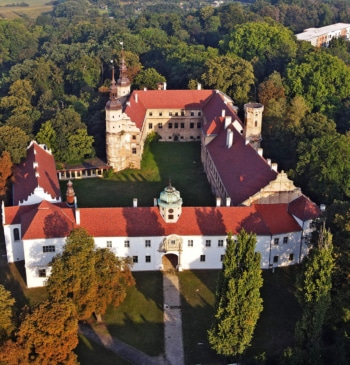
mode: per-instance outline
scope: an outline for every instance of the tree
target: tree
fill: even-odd
[[[101,314],[105,313],[107,309],[107,306],[111,304],[116,307],[123,302],[126,296],[126,288],[135,284],[130,268],[131,263],[130,259],[118,258],[113,252],[106,248],[104,249],[97,249],[95,252],[95,268],[97,284],[97,290],[95,302],[95,312],[98,321],[101,321]]]
[[[37,142],[41,144],[44,144],[50,149],[54,155],[57,147],[56,141],[57,135],[55,131],[52,126],[52,124],[49,120],[48,122],[42,124],[40,129],[35,138]]]
[[[55,257],[52,264],[52,272],[47,282],[47,287],[50,297],[56,299],[67,297],[71,298],[77,309],[78,316],[79,320],[88,319],[94,312],[99,320],[110,304],[117,306],[125,299],[127,287],[135,284],[130,269],[130,260],[116,257],[112,252],[107,249],[94,249],[94,241],[84,228],[77,228],[72,231],[68,237],[63,253]]]
[[[32,313],[28,313],[20,326],[17,335],[16,341],[8,341],[2,348],[0,356],[0,361],[4,361],[8,365],[26,364],[41,365],[52,365],[57,364],[74,365],[78,364],[77,357],[73,351],[78,343],[78,321],[75,307],[71,300],[67,298],[63,298],[59,301],[48,300],[39,305]]]
[[[76,133],[68,137],[68,144],[69,142],[68,148],[69,160],[78,160],[82,159],[87,156],[91,156],[93,152],[93,148],[92,146],[94,141],[93,137],[88,135],[86,129],[78,129]]]
[[[4,196],[6,194],[7,188],[7,183],[8,179],[12,174],[12,163],[10,154],[6,151],[3,151],[1,156],[0,159],[0,198]]]
[[[73,229],[67,238],[63,253],[54,257],[52,265],[52,271],[50,276],[47,281],[47,289],[51,298],[58,299],[66,297],[72,298],[77,310],[79,320],[83,320],[89,318],[95,309],[95,305],[94,301],[96,296],[97,286],[94,267],[95,263],[94,250],[94,242],[93,237],[89,235],[85,229],[81,228]]]
[[[226,251],[223,262],[223,268],[219,275],[218,283],[216,292],[215,317],[211,328],[208,332],[209,343],[214,350],[219,354],[227,356],[236,356],[242,354],[250,344],[257,321],[263,308],[260,293],[260,289],[263,283],[260,266],[260,253],[255,252],[256,240],[256,235],[247,233],[243,229],[237,237],[237,244],[233,239],[231,234],[228,235]]]
[[[16,300],[12,296],[10,292],[6,290],[4,286],[0,284],[0,344],[7,340],[15,328],[13,318],[13,306]]]
[[[134,80],[133,87],[135,87],[135,89],[141,90],[145,88],[152,89],[150,90],[155,90],[159,87],[156,85],[160,82],[164,82],[166,81],[165,77],[158,73],[156,69],[152,68],[148,68],[140,71],[136,76]]]
[[[306,256],[303,262],[303,270],[297,278],[297,297],[302,309],[302,318],[297,322],[295,332],[296,333],[297,347],[302,358],[304,364],[319,364],[321,357],[321,335],[327,311],[331,302],[331,298],[330,293],[332,285],[332,271],[334,267],[334,261],[332,255],[332,237],[329,231],[325,231],[324,226],[321,230],[318,246],[312,249],[308,256]]]
[[[205,64],[206,71],[201,78],[205,86],[208,88],[218,89],[232,97],[235,102],[240,103],[248,102],[248,96],[251,86],[254,85],[254,74],[252,65],[248,62],[239,57],[232,55],[234,56],[220,56],[208,59],[208,60]]]
[[[0,152],[6,151],[10,154],[12,162],[16,164],[20,163],[21,159],[26,156],[26,151],[27,145],[29,141],[29,138],[26,133],[21,130],[20,128],[7,126],[0,127]]]

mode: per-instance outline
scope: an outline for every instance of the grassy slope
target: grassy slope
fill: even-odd
[[[48,12],[52,11],[53,7],[52,5],[46,5],[50,0],[22,0],[30,6],[26,7],[6,7],[4,5],[21,3],[23,1],[15,0],[0,0],[0,18],[12,19],[19,18],[25,16],[32,18],[38,17],[41,13]]]

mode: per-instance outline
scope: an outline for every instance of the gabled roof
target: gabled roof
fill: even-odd
[[[80,208],[80,226],[85,228],[94,237],[136,237],[167,236],[173,234],[188,236],[223,236],[230,232],[236,235],[243,228],[248,232],[253,232],[260,235],[283,234],[281,233],[300,231],[300,227],[287,210],[288,204],[256,205],[248,207],[182,207],[182,213],[177,223],[166,223],[161,216],[158,207],[97,208]],[[44,201],[36,205],[21,207],[23,206],[5,208],[6,225],[17,223],[19,217],[22,224],[22,239],[41,239],[67,236],[72,229],[77,226],[75,223],[74,210],[63,203],[55,204]]]
[[[225,130],[223,124],[218,136],[207,145],[208,152],[220,176],[224,186],[230,197],[233,205],[238,205],[259,191],[277,176],[277,172],[271,169],[264,158],[260,156],[250,144],[246,144],[243,136],[231,125]],[[232,147],[228,148],[226,144],[227,133],[227,129],[233,130],[233,142]]]
[[[33,140],[27,149],[27,155],[25,160],[14,169],[13,196],[13,204],[17,205],[21,202],[27,200],[37,187],[40,187],[55,200],[61,199],[61,194],[55,166],[54,158],[49,151],[40,146]]]
[[[133,91],[128,101],[125,112],[136,125],[137,127],[141,129],[146,115],[146,111],[150,109],[186,109],[201,110],[211,97],[216,94],[214,90],[136,90],[138,91]]]
[[[319,207],[308,198],[303,195],[289,203],[288,209],[290,213],[301,220],[305,222],[305,221],[315,219],[321,216],[322,213]]]

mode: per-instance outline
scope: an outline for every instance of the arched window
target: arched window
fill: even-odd
[[[20,238],[19,229],[17,228],[16,227],[13,231],[14,236],[14,240],[16,241],[20,240]]]
[[[256,120],[254,124],[255,127],[259,126],[258,125],[258,121]]]

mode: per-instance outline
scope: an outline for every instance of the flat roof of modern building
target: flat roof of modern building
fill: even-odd
[[[322,35],[330,33],[346,28],[350,28],[350,24],[346,23],[338,23],[330,25],[319,28],[311,28],[305,29],[302,33],[296,34],[297,39],[299,40],[303,40],[307,41],[316,37],[318,37]]]

